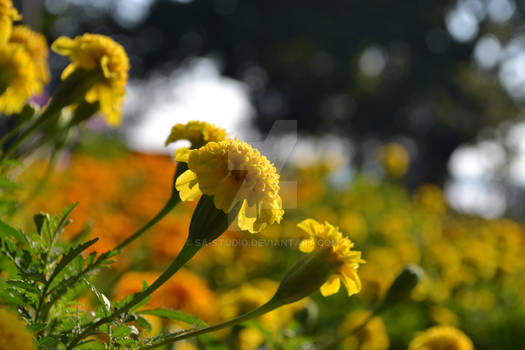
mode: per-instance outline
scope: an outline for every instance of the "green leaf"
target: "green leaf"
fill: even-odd
[[[122,338],[126,337],[132,333],[132,329],[129,327],[125,325],[118,325],[113,331],[113,337],[118,338]]]
[[[23,233],[12,227],[6,223],[0,220],[0,236],[1,238],[10,239],[14,237],[19,241],[24,243],[28,243],[27,239]]]
[[[45,323],[37,323],[32,325],[28,327],[27,327],[29,331],[34,332],[39,332],[47,327],[47,324]]]
[[[60,343],[60,339],[58,337],[54,336],[45,336],[37,341],[36,346],[37,348],[44,347],[44,346],[49,347],[57,344]]]
[[[141,316],[137,316],[136,323],[142,328],[148,330],[146,331],[150,331],[152,330],[152,326],[150,322],[148,320]]]
[[[108,298],[101,292],[90,282],[86,279],[82,279],[91,290],[94,293],[105,312],[106,316],[108,316],[111,308],[111,304]]]
[[[85,250],[98,241],[98,238],[95,238],[69,250],[69,252],[62,256],[62,258],[58,264],[53,272],[52,276],[50,277],[49,284],[57,276],[60,271],[66,267],[73,259],[79,255]]]
[[[35,224],[37,231],[37,233],[41,236],[42,236],[45,223],[48,222],[49,222],[50,218],[49,214],[43,213],[39,213],[33,216],[33,220]]]
[[[72,211],[79,203],[80,202],[76,202],[74,203],[65,209],[55,231],[55,235],[67,225],[68,223],[67,219]]]
[[[40,290],[35,285],[31,283],[27,283],[26,281],[22,280],[7,280],[7,284],[24,290],[24,291],[35,294],[40,294]]]
[[[159,309],[143,310],[137,313],[142,314],[152,315],[173,320],[181,321],[190,324],[195,325],[201,327],[206,327],[207,325],[205,322],[193,316],[189,315],[177,310],[173,310],[158,308]]]
[[[11,181],[8,179],[4,177],[0,176],[0,187],[12,189],[20,189],[24,187],[21,185]]]

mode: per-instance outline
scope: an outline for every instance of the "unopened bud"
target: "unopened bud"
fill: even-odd
[[[382,307],[389,307],[393,305],[401,302],[408,299],[412,291],[417,285],[423,276],[424,272],[420,267],[414,264],[406,266],[396,278],[388,290],[382,304]]]
[[[336,272],[342,263],[336,259],[332,253],[332,247],[326,247],[328,248],[318,249],[311,253],[301,258],[286,274],[280,284],[278,289],[272,300],[277,300],[283,304],[292,303],[308,296],[319,289],[328,279],[332,275]]]
[[[228,213],[216,208],[214,204],[214,197],[212,196],[202,195],[193,214],[190,224],[187,243],[194,245],[204,245],[213,241],[225,232],[233,221],[236,219],[241,206],[240,202]]]

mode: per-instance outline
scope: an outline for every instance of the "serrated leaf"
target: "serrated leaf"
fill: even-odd
[[[42,236],[45,223],[48,222],[49,222],[50,216],[49,218],[49,214],[43,213],[39,213],[33,216],[33,220],[37,230],[37,233],[41,236]]]
[[[23,233],[12,227],[6,223],[0,220],[0,236],[1,238],[10,239],[14,237],[19,241],[24,243],[28,243],[27,239]]]
[[[72,211],[79,203],[80,202],[75,202],[64,210],[64,211],[57,226],[55,231],[55,235],[61,230],[68,224],[67,219]]]
[[[107,316],[108,315],[111,308],[111,304],[108,298],[101,292],[90,282],[86,279],[82,279],[86,284],[96,296],[99,302],[103,307]]]
[[[137,318],[135,321],[138,325],[144,329],[148,330],[146,331],[150,331],[152,330],[152,326],[150,322],[148,320],[141,316],[137,316]]]
[[[7,280],[7,284],[11,286],[16,287],[22,289],[27,292],[35,294],[40,294],[40,290],[33,284],[27,282],[23,280]]]
[[[37,323],[27,327],[29,331],[34,332],[39,332],[47,327],[47,324],[45,323]]]
[[[58,337],[54,336],[45,336],[37,341],[36,346],[38,348],[46,346],[52,346],[57,344],[60,343],[60,339]]]
[[[50,278],[48,283],[50,283],[71,261],[85,250],[99,240],[96,238],[71,249],[70,248],[69,252],[62,256],[62,258],[58,264],[53,272],[52,276]]]
[[[113,337],[117,338],[121,338],[126,337],[132,333],[132,329],[129,327],[125,325],[120,325],[114,329],[113,332]]]
[[[177,310],[173,310],[158,308],[159,309],[144,310],[137,312],[140,314],[152,315],[173,320],[181,321],[190,324],[195,325],[201,327],[205,327],[208,325],[203,321],[196,317],[189,315]]]

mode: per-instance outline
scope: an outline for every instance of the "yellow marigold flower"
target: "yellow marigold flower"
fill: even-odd
[[[361,288],[361,282],[357,273],[358,266],[365,261],[361,259],[361,252],[352,250],[354,243],[342,234],[339,229],[326,222],[322,224],[312,219],[307,219],[296,225],[301,229],[309,234],[310,238],[302,241],[300,244],[299,249],[303,252],[309,253],[317,249],[331,248],[331,256],[337,263],[339,267],[336,271],[321,287],[321,292],[323,296],[328,296],[338,292],[341,280],[346,288],[349,296],[359,292]]]
[[[346,338],[343,343],[343,348],[347,350],[387,350],[390,345],[389,338],[384,324],[380,317],[374,317],[367,323],[365,327],[356,333]],[[369,316],[370,312],[366,311],[358,310],[347,315],[341,327],[341,336],[344,337],[362,324]]]
[[[386,173],[390,176],[396,178],[403,176],[407,171],[409,166],[410,160],[408,153],[400,144],[395,143],[391,143],[383,147],[380,158]]]
[[[12,33],[9,42],[21,44],[27,51],[37,66],[37,70],[38,78],[42,84],[47,84],[50,80],[50,75],[47,61],[49,52],[47,42],[43,35],[34,31],[27,27],[22,25],[18,25],[13,27]]]
[[[84,34],[73,39],[63,36],[58,38],[52,45],[52,50],[61,55],[70,57],[71,62],[63,72],[61,77],[64,80],[74,71],[78,69],[91,70],[100,70],[103,74],[103,78],[90,89],[85,96],[87,102],[93,103],[98,101],[108,124],[114,126],[120,124],[121,120],[121,110],[125,94],[125,87],[128,78],[129,62],[124,48],[107,36],[96,34]]]
[[[474,350],[474,347],[470,339],[462,332],[454,327],[446,326],[437,326],[426,330],[415,337],[409,344],[408,350]]]
[[[180,123],[173,126],[170,134],[165,143],[166,145],[181,140],[187,140],[191,142],[191,148],[194,149],[199,148],[210,142],[219,142],[226,139],[226,132],[225,130],[207,122],[197,121],[191,121],[185,124]]]
[[[214,206],[225,213],[229,213],[237,204],[241,204],[237,220],[238,227],[253,233],[260,231],[270,224],[280,221],[284,212],[279,194],[279,177],[273,164],[256,150],[246,143],[236,140],[227,140],[219,142],[211,142],[199,149],[193,150],[184,149],[176,153],[176,161],[187,163],[189,169],[177,178],[176,187],[183,201],[195,200],[201,194],[213,196]]]
[[[11,0],[0,0],[0,44],[4,44],[8,41],[11,34],[12,28],[12,22],[18,20],[22,18],[15,7],[13,5]]]
[[[21,111],[26,101],[35,93],[41,89],[41,85],[37,75],[36,66],[27,52],[21,45],[15,44],[0,45],[0,113],[10,115]]]
[[[32,335],[26,328],[26,324],[20,320],[13,314],[4,309],[0,309],[0,350],[10,350],[14,349],[25,350],[30,350],[35,349]]]

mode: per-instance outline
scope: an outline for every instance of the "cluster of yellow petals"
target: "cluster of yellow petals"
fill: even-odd
[[[409,344],[408,350],[475,350],[471,340],[461,331],[451,326],[438,326],[429,329],[416,336]]]
[[[13,5],[11,0],[0,0],[0,44],[4,44],[8,41],[11,34],[12,28],[12,22],[21,19],[21,16]]]
[[[238,203],[242,204],[237,218],[237,223],[240,229],[247,230],[252,233],[259,232],[268,225],[280,222],[283,214],[281,197],[279,195],[279,177],[273,164],[256,150],[246,143],[236,140],[227,140],[219,142],[211,142],[201,148],[193,150],[184,149],[176,153],[176,161],[187,163],[189,169],[176,180],[176,187],[183,201],[193,200],[202,194],[214,197],[214,206],[228,214]]]
[[[322,224],[313,219],[307,219],[296,225],[301,229],[307,233],[310,237],[300,243],[299,249],[303,252],[308,253],[318,249],[330,248],[334,259],[338,262],[339,266],[338,270],[321,287],[321,292],[323,296],[328,296],[337,293],[340,288],[340,282],[342,281],[346,288],[349,296],[358,293],[361,288],[361,282],[357,272],[359,265],[365,262],[361,257],[361,252],[352,250],[354,245],[352,241],[343,235],[338,228],[326,222]]]
[[[0,112],[6,115],[10,115],[21,111],[26,101],[35,93],[39,92],[42,87],[35,64],[27,51],[22,45],[15,44],[0,45],[0,87],[3,91],[0,92]]]
[[[37,72],[37,76],[42,85],[49,83],[50,79],[49,67],[47,61],[49,53],[47,41],[43,35],[34,31],[27,27],[22,25],[14,26],[9,40],[10,43],[14,43],[22,45],[26,50],[36,65]]]
[[[103,74],[103,78],[92,87],[87,93],[85,97],[86,101],[93,103],[98,101],[108,124],[112,126],[120,125],[121,119],[121,110],[125,95],[125,87],[128,78],[129,62],[128,58],[124,49],[121,45],[106,36],[97,34],[84,34],[73,39],[63,36],[58,38],[52,45],[52,50],[61,55],[70,57],[71,62],[62,73],[62,79],[65,79],[77,69],[94,70],[101,70]]]
[[[17,318],[17,316],[2,308],[0,311],[0,350],[7,350],[15,349],[20,350],[30,350],[35,349],[32,335],[26,328],[25,323]]]
[[[227,135],[225,130],[210,123],[199,121],[191,121],[185,124],[180,123],[173,126],[172,130],[165,143],[166,145],[181,140],[186,140],[191,142],[191,148],[199,148],[209,142],[217,142],[225,140]]]

